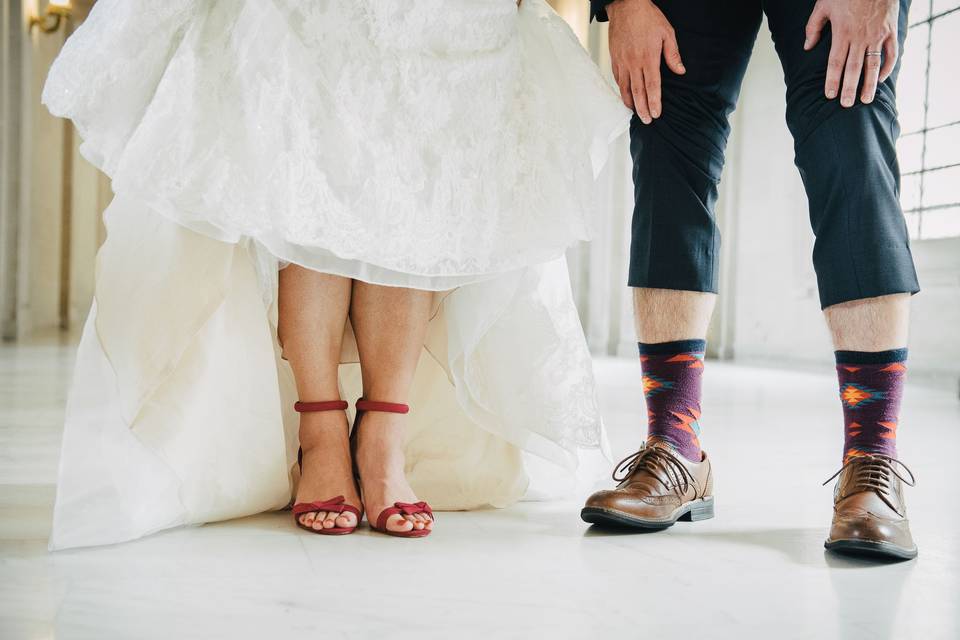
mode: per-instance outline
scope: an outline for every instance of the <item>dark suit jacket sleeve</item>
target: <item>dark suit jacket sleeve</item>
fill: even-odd
[[[591,19],[595,19],[598,21],[607,21],[608,17],[606,11],[606,6],[614,0],[590,0],[591,6]]]

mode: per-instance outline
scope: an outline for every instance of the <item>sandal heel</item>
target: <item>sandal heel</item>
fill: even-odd
[[[292,510],[296,526],[306,531],[321,535],[346,535],[354,532],[362,519],[362,510],[347,503],[342,495],[330,499],[313,502],[296,503],[292,506]],[[300,522],[300,516],[306,513],[321,512],[335,512],[341,515],[345,513],[353,513],[357,519],[357,526],[351,527],[335,527],[327,529],[315,529]],[[293,408],[299,413],[329,411],[342,411],[348,408],[348,403],[341,400],[334,401],[312,402],[297,401]],[[302,470],[302,449],[298,449],[298,467]]]
[[[412,529],[408,531],[391,531],[386,528],[386,521],[390,516],[399,514],[406,515],[426,514],[432,522],[436,519],[429,504],[423,501],[414,503],[395,502],[393,506],[384,509],[378,516],[375,524],[371,519],[370,524],[372,530],[391,536],[407,538],[414,538],[425,537],[431,533],[433,529]],[[351,435],[351,450],[355,454],[358,436],[358,430],[364,413],[369,411],[405,414],[409,412],[409,406],[405,404],[371,401],[362,398],[357,401],[355,421]]]

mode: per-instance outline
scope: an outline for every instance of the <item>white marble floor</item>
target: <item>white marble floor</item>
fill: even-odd
[[[363,532],[340,539],[316,536],[294,529],[286,512],[159,534],[137,542],[110,547],[50,553],[46,550],[64,399],[72,358],[70,344],[45,343],[0,347],[0,639],[80,638],[525,638],[960,638],[960,486],[955,471],[960,442],[960,404],[952,393],[911,386],[901,427],[901,457],[918,473],[919,486],[907,493],[920,557],[908,563],[880,564],[826,555],[821,545],[830,516],[831,489],[819,485],[838,465],[841,430],[832,372],[820,375],[708,363],[703,438],[717,466],[718,516],[712,521],[679,524],[663,533],[631,534],[592,531],[578,519],[578,500],[563,504],[524,504],[508,510],[441,514],[436,534],[425,540],[396,540]],[[636,363],[630,361],[598,360],[603,405],[616,455],[636,447],[642,416]]]

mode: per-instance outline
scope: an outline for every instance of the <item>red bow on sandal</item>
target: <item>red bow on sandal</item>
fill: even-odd
[[[352,513],[356,516],[358,526],[362,518],[361,510],[345,502],[345,497],[341,495],[330,499],[313,502],[305,502],[293,504],[292,510],[296,525],[300,528],[320,535],[343,535],[353,533],[357,527],[337,527],[316,529],[301,523],[300,516],[306,513],[315,512],[336,512],[337,514]],[[336,401],[312,402],[295,402],[294,409],[299,413],[344,410],[349,406],[346,401]],[[302,449],[298,449],[298,465],[302,471]]]
[[[377,517],[375,526],[371,521],[371,529],[392,536],[408,538],[424,537],[430,534],[432,530],[427,528],[419,529],[414,528],[408,531],[393,531],[386,528],[387,521],[391,516],[399,514],[407,516],[419,514],[427,514],[433,522],[434,518],[433,511],[425,501],[413,503],[396,502],[392,507],[385,508]],[[409,413],[409,406],[405,404],[372,401],[361,399],[356,402],[357,411],[353,431],[351,435],[351,441],[355,450],[359,425],[365,412],[374,411],[404,414]]]

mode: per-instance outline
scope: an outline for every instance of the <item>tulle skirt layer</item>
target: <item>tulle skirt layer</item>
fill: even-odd
[[[53,113],[73,118],[84,140],[82,152],[113,177],[115,190],[138,198],[159,213],[194,230],[230,243],[250,237],[285,261],[378,283],[443,290],[559,257],[571,243],[591,236],[597,176],[613,138],[627,129],[628,114],[564,22],[541,0],[525,0],[518,11],[514,0],[345,0],[193,1],[101,0],[87,22],[68,42],[52,71],[42,99]]]

